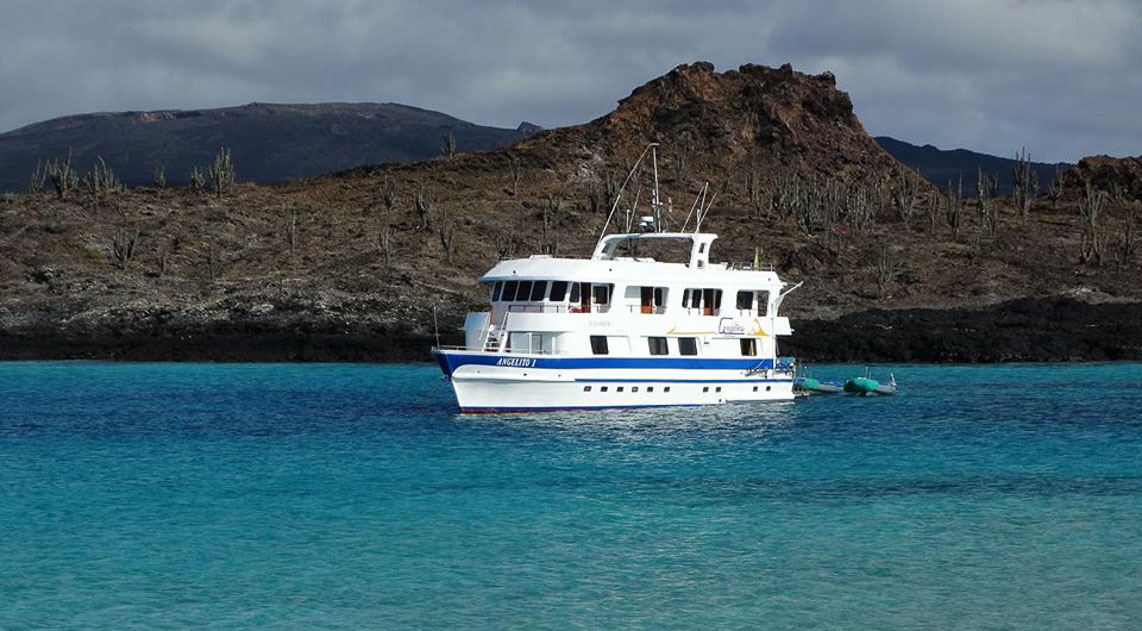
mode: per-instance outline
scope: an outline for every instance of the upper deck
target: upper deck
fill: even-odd
[[[553,257],[546,255],[534,255],[528,258],[500,261],[479,280],[491,282],[521,279],[548,280],[564,280],[571,279],[589,282],[626,283],[651,282],[692,283],[779,288],[784,285],[773,270],[757,270],[751,266],[709,262],[710,248],[717,235],[708,233],[635,233],[607,235],[601,239],[590,259]],[[626,257],[616,255],[621,244],[636,241],[689,241],[691,246],[688,263],[661,262],[649,257]]]

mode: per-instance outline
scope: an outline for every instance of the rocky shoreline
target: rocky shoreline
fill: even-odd
[[[809,362],[978,363],[1142,360],[1142,303],[1088,303],[1071,299],[1020,299],[981,309],[936,309],[872,310],[852,313],[833,320],[794,320],[795,335],[782,343],[781,352]],[[125,361],[302,362],[429,362],[429,349],[436,339],[423,328],[403,328],[342,314],[337,320],[269,317],[246,313],[223,319],[188,322],[149,320],[71,330],[45,322],[0,330],[0,360],[45,360],[78,359]],[[455,314],[441,321],[441,344],[461,343]]]

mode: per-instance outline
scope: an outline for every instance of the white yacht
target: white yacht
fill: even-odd
[[[642,231],[602,235],[590,259],[559,258],[543,255],[501,261],[479,280],[488,286],[491,309],[467,314],[464,347],[434,347],[433,354],[454,390],[461,412],[492,412],[700,405],[745,401],[788,400],[793,398],[794,361],[779,359],[777,337],[792,334],[789,319],[779,316],[780,303],[791,290],[774,271],[761,269],[758,264],[740,265],[710,262],[710,249],[717,235],[700,232],[703,204],[694,231],[658,232],[663,217],[655,186],[654,214],[641,218]],[[690,254],[685,262],[665,262],[636,255],[652,244],[688,244]]]

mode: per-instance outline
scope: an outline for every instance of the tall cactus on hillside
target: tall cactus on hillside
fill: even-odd
[[[1013,188],[1013,201],[1020,214],[1020,218],[1026,218],[1029,212],[1031,203],[1039,191],[1039,180],[1038,175],[1032,167],[1031,156],[1025,148],[1016,154],[1015,162],[1012,168],[1014,177]]]
[[[235,181],[235,171],[231,156],[230,150],[224,147],[220,147],[219,151],[209,169],[210,178],[212,187],[217,196],[221,196]]]

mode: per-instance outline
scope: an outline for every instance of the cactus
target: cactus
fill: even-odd
[[[1132,203],[1127,208],[1127,215],[1124,220],[1119,237],[1114,246],[1117,266],[1120,270],[1129,264],[1131,260],[1134,256],[1137,248],[1136,237],[1137,228],[1136,205]]]
[[[1024,148],[1016,154],[1015,163],[1012,168],[1014,177],[1013,188],[1013,201],[1022,218],[1026,218],[1029,212],[1031,204],[1038,192],[1039,183],[1037,173],[1032,169],[1031,156]]]
[[[396,194],[395,187],[390,177],[387,174],[383,179],[380,191],[382,201],[385,206],[386,210],[391,211],[396,202]]]
[[[191,172],[189,181],[191,190],[198,192],[205,190],[206,182],[205,175],[200,167],[194,167]]]
[[[126,269],[133,257],[139,233],[137,230],[131,235],[126,229],[122,229],[117,230],[113,239],[113,253],[121,268]]]
[[[377,234],[377,246],[383,257],[385,265],[390,265],[393,252],[395,247],[393,230],[390,225],[384,225]]]
[[[451,160],[457,153],[455,136],[451,128],[449,128],[444,135],[442,149],[443,156]]]
[[[560,211],[562,204],[562,200],[554,195],[549,196],[546,204],[542,209],[542,244],[541,246],[543,253],[555,256],[558,250],[558,238],[559,234],[557,230],[553,230],[552,225]],[[555,235],[549,239],[551,234]]]
[[[1085,183],[1079,209],[1081,218],[1082,235],[1080,249],[1080,263],[1093,262],[1101,266],[1105,242],[1099,224],[1101,214],[1108,196],[1104,191],[1096,190],[1088,182]]]
[[[508,157],[508,167],[512,182],[512,193],[513,197],[518,195],[518,185],[520,180],[522,167],[520,157],[513,155]]]
[[[230,150],[224,147],[220,147],[219,151],[209,169],[209,173],[212,187],[217,196],[221,197],[235,181],[235,172],[233,163],[231,157]]]
[[[891,189],[891,195],[892,203],[898,217],[906,229],[914,213],[919,187],[917,180],[909,175],[904,169],[900,169],[896,180]]]
[[[1057,202],[1061,198],[1063,190],[1063,174],[1060,168],[1057,165],[1055,169],[1055,174],[1052,180],[1048,185],[1046,190],[1048,198],[1051,202],[1053,211],[1057,206]]]
[[[79,184],[79,179],[77,174],[72,168],[72,150],[69,148],[66,158],[61,162],[59,159],[51,161],[47,164],[47,174],[51,181],[55,189],[59,199],[64,199],[78,188]]]
[[[48,176],[48,171],[47,164],[41,159],[37,161],[36,168],[30,177],[29,188],[29,193],[36,194],[43,192]]]
[[[100,155],[93,168],[82,177],[82,184],[90,196],[94,204],[121,191],[123,186],[116,176],[113,170],[108,166]]]
[[[944,210],[946,222],[952,231],[952,237],[953,241],[957,241],[962,218],[962,211],[965,204],[962,191],[963,187],[963,180],[961,174],[958,188],[953,187],[952,182],[949,181],[944,197]]]
[[[431,202],[425,194],[423,182],[420,182],[414,197],[414,211],[421,220],[420,230],[429,228],[429,214],[431,207]]]
[[[440,212],[438,234],[443,249],[445,254],[445,263],[451,263],[452,261],[454,240],[456,235],[456,227],[453,219],[448,211],[448,207],[444,206]]]

